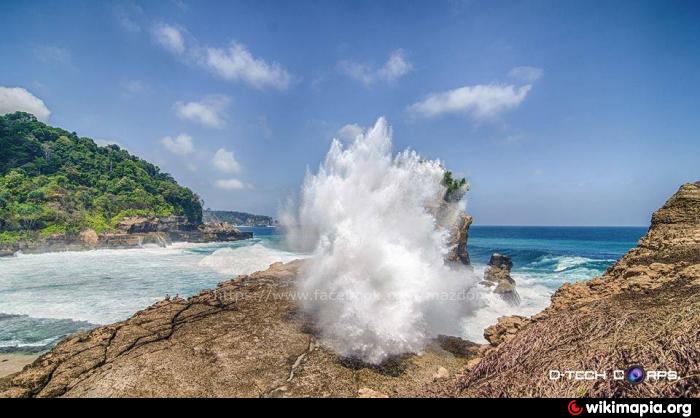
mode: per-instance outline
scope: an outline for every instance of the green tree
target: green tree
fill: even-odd
[[[17,112],[0,117],[0,210],[0,232],[5,240],[39,231],[43,234],[58,233],[77,233],[83,228],[93,228],[101,232],[114,227],[122,218],[133,214],[163,216],[174,214],[186,216],[190,222],[199,223],[203,217],[201,199],[189,189],[181,186],[168,174],[161,172],[158,167],[131,154],[115,145],[97,146],[93,140],[62,129],[48,126],[27,113]]]
[[[442,181],[442,184],[446,189],[444,197],[444,200],[448,202],[456,202],[460,201],[468,190],[468,186],[466,178],[458,179],[454,179],[451,171],[445,171]]]

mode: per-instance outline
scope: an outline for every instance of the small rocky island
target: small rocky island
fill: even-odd
[[[484,274],[484,280],[482,284],[488,287],[494,287],[494,292],[499,295],[510,304],[516,306],[520,304],[520,297],[515,287],[516,283],[510,274],[513,265],[511,257],[497,253],[494,253],[490,258],[487,269]]]

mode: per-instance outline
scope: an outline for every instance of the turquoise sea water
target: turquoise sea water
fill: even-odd
[[[531,227],[473,226],[470,230],[468,248],[473,264],[486,264],[492,252],[499,252],[511,256],[514,264],[513,270],[514,274],[535,279],[539,283],[554,290],[563,283],[587,279],[601,274],[631,248],[635,246],[637,242],[646,232],[647,227]]]
[[[200,244],[176,244],[167,248],[152,247],[129,250],[105,250],[28,255],[0,259],[0,352],[39,352],[48,349],[64,336],[76,331],[124,319],[168,295],[190,296],[235,276],[263,269],[274,261],[288,261],[305,255],[286,251],[282,238],[276,228],[242,228],[254,232],[255,239],[230,243]],[[561,283],[587,279],[600,274],[634,245],[645,232],[647,228],[509,227],[473,226],[470,230],[469,253],[479,275],[493,252],[499,252],[512,256],[514,264],[513,274],[524,302],[516,311],[503,311],[502,306],[485,310],[483,318],[475,323],[471,333],[478,334],[499,315],[514,313],[529,315],[545,307],[549,296]]]

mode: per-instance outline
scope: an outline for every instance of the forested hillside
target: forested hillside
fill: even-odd
[[[183,215],[191,222],[200,223],[202,219],[201,199],[189,189],[181,186],[168,174],[161,172],[158,167],[131,154],[115,145],[99,146],[91,139],[44,124],[28,113],[17,112],[0,117],[0,242],[10,242],[30,235],[73,234],[87,228],[93,229],[99,233],[112,230],[123,217],[133,215],[152,215],[156,216]]]

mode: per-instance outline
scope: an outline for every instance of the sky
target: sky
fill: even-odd
[[[330,1],[216,1],[192,0],[130,1],[4,1],[0,21],[0,113],[25,109],[50,124],[93,138],[100,144],[114,143],[155,164],[198,193],[207,207],[274,215],[298,191],[307,169],[317,170],[334,137],[348,141],[383,115],[393,128],[395,152],[411,147],[428,159],[440,158],[450,170],[471,182],[466,205],[478,225],[648,225],[650,216],[682,183],[700,180],[700,24],[700,5],[690,1]]]

